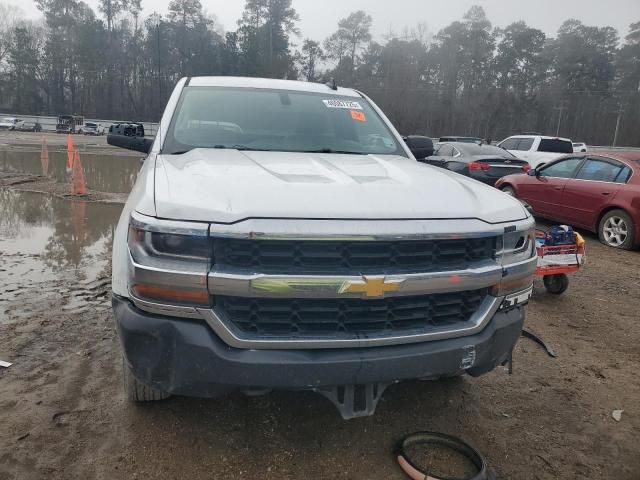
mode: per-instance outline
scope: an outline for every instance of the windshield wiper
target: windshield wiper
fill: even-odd
[[[300,152],[307,153],[324,153],[343,154],[366,155],[368,154],[364,152],[363,152],[343,150],[339,150],[328,148],[321,148],[323,149],[309,150],[303,150]]]
[[[194,147],[191,149],[178,151],[169,153],[172,155],[179,155],[187,153],[193,149],[198,148],[203,148],[226,149],[232,149],[248,151],[273,151],[268,149],[256,148],[243,145],[238,145],[228,146],[219,144],[212,147]]]
[[[269,149],[251,147],[244,145],[236,145],[230,146],[220,145],[216,145],[212,148],[219,149],[234,149],[244,151],[273,151]]]

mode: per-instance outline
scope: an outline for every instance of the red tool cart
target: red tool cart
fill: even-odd
[[[567,243],[551,245],[547,244],[549,237],[548,232],[541,230],[536,230],[536,244],[538,259],[535,275],[543,277],[544,286],[549,293],[561,295],[569,286],[569,280],[567,274],[578,271],[586,261],[584,239],[576,232],[571,232],[576,240],[572,243]]]

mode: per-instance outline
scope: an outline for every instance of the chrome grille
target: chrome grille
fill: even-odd
[[[266,274],[280,273],[293,274],[309,273],[344,274],[372,274],[411,273],[465,269],[475,262],[495,258],[495,237],[437,240],[371,241],[304,241],[213,238],[214,263],[217,269],[232,270],[243,269]]]
[[[462,327],[466,326],[487,295],[487,288],[471,291],[374,299],[274,299],[220,296],[214,296],[214,310],[220,318],[244,334],[266,337],[270,336],[343,338],[360,335],[380,336],[419,332],[425,333],[440,327]]]

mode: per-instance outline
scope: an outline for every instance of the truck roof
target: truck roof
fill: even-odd
[[[507,138],[514,138],[512,137],[523,138],[536,138],[552,140],[560,140],[565,141],[572,142],[572,140],[567,138],[561,137],[550,136],[540,135],[526,135],[522,134],[524,135],[513,135]]]
[[[200,77],[190,77],[187,82],[187,86],[251,88],[258,88],[305,92],[320,93],[327,95],[337,96],[360,97],[362,96],[354,89],[339,87],[335,91],[324,84],[291,80],[270,79],[266,78],[250,77],[216,76],[204,76]]]

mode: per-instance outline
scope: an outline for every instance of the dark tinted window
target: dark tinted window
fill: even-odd
[[[473,145],[469,144],[459,148],[465,153],[463,154],[474,155],[493,155],[501,157],[514,158],[516,157],[504,149],[500,147],[489,145]]]
[[[608,182],[624,183],[628,178],[630,171],[626,166],[617,162],[599,159],[591,158],[587,159],[575,178],[586,180]]]
[[[438,140],[441,142],[451,142],[472,143],[477,143],[483,141],[482,139],[475,137],[442,137]]]
[[[538,151],[542,152],[563,153],[573,153],[573,146],[571,142],[563,140],[557,139],[542,139],[538,148]]]
[[[542,167],[539,174],[541,176],[564,178],[572,178],[575,171],[579,164],[581,163],[582,159],[576,158],[571,158],[555,162],[547,166]]]
[[[507,150],[512,150],[516,149],[520,139],[518,138],[509,138],[501,143],[500,146],[501,147]]]
[[[517,147],[513,149],[520,151],[526,151],[530,150],[533,144],[534,139],[532,138],[522,138],[518,143]]]
[[[453,156],[454,154],[454,148],[450,145],[444,144],[446,145],[441,145],[437,150],[435,154],[439,156]]]
[[[632,172],[630,168],[625,166],[624,166],[614,181],[617,183],[626,183],[629,179],[631,176]]]

